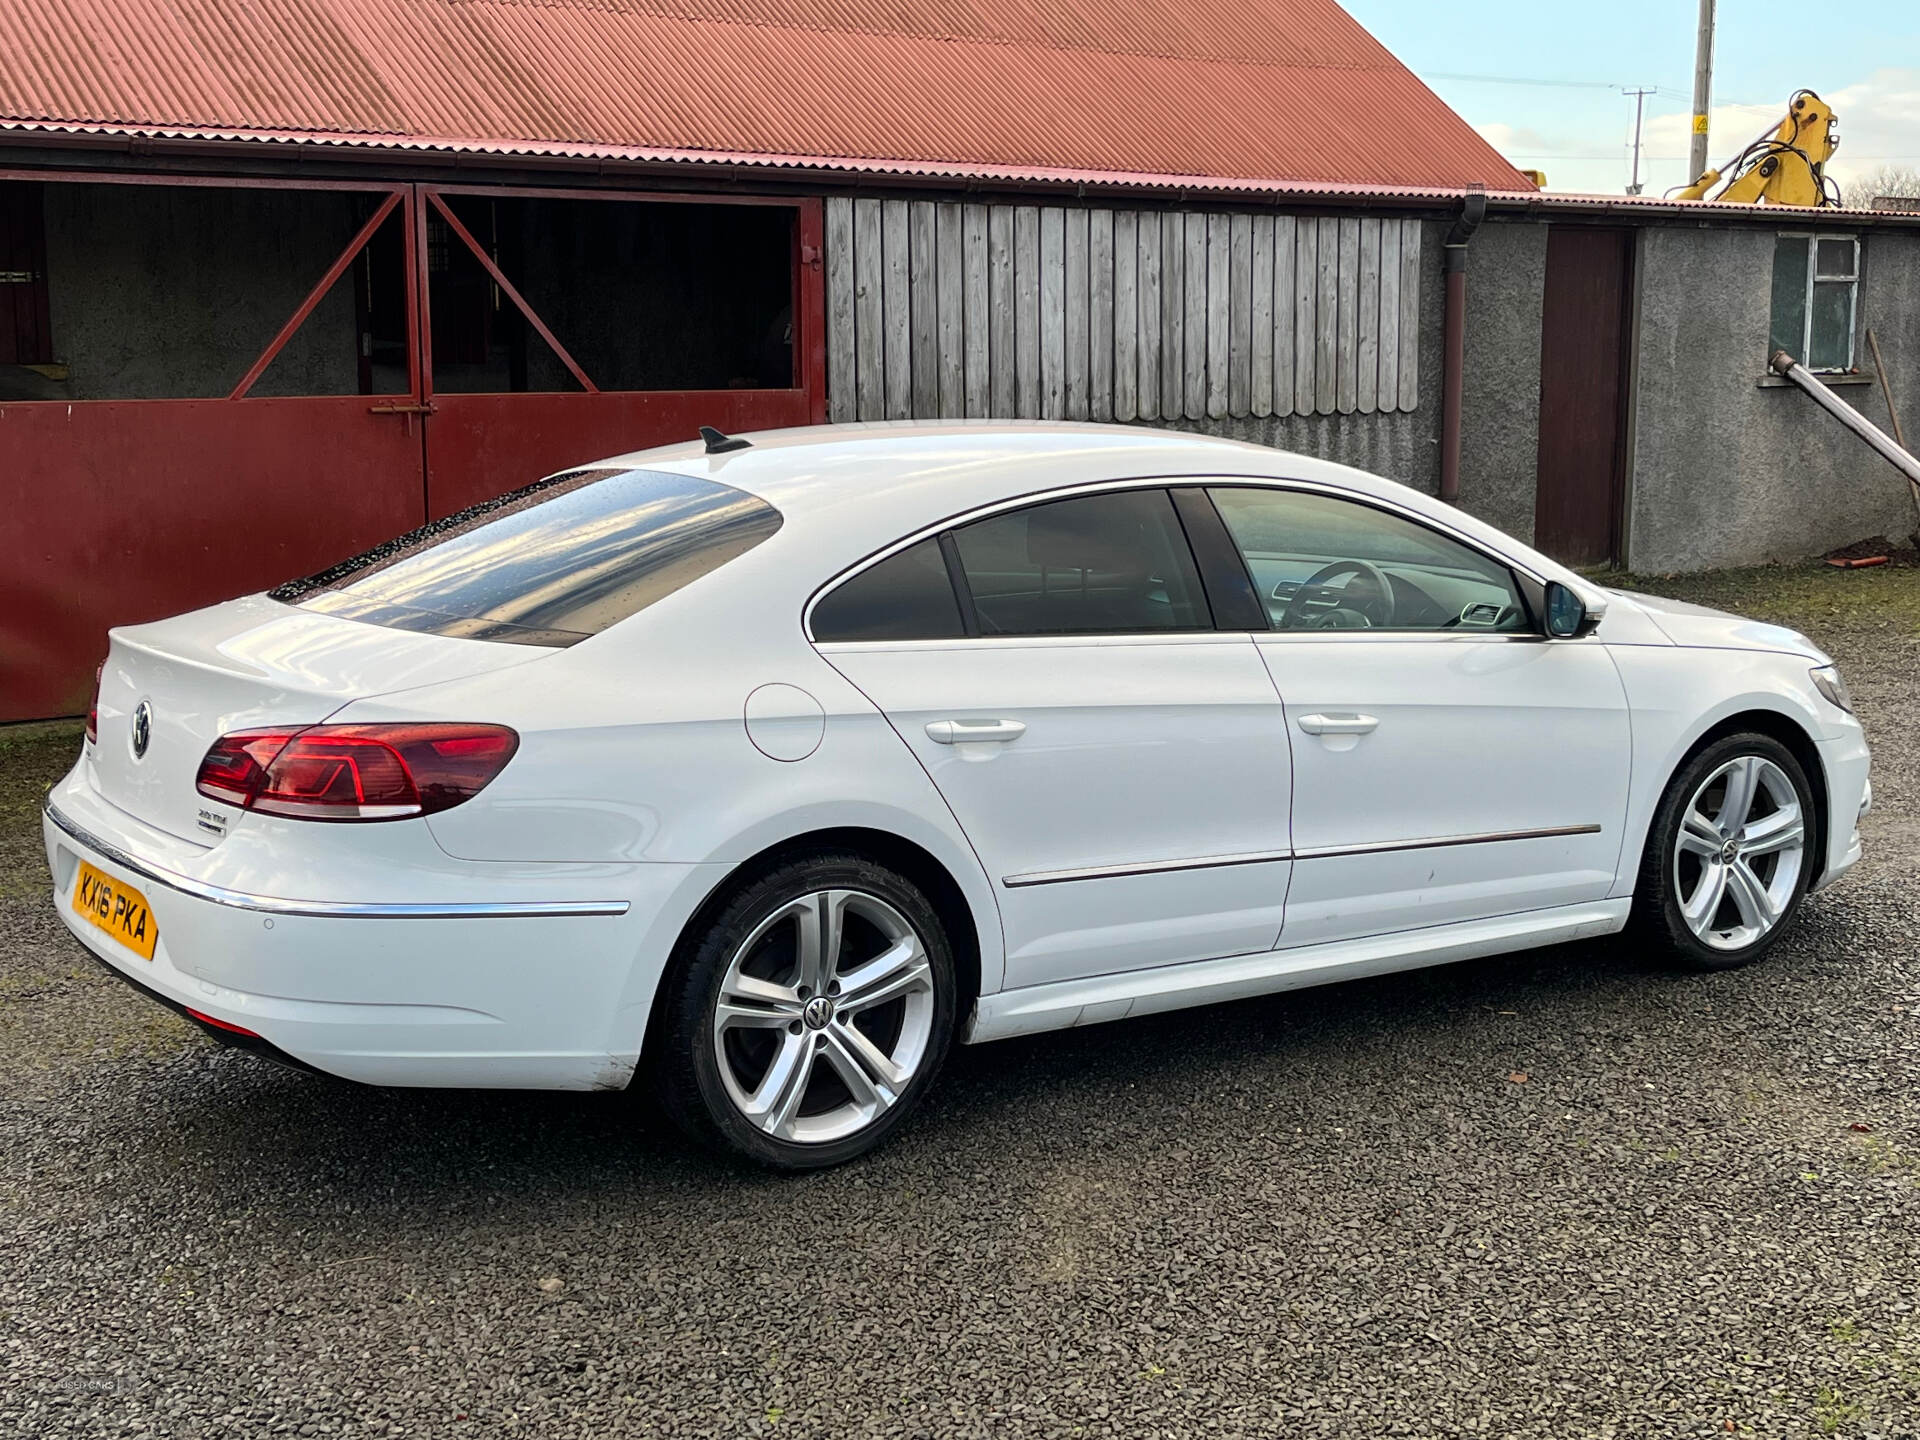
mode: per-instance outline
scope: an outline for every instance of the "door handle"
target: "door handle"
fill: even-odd
[[[1314,713],[1301,716],[1298,721],[1299,727],[1306,733],[1312,735],[1362,735],[1370,733],[1377,728],[1379,722],[1376,717],[1357,713]]]
[[[1014,741],[1024,735],[1027,727],[1021,722],[1009,719],[950,719],[928,722],[925,727],[928,737],[936,743],[946,745],[980,743],[1002,743]]]

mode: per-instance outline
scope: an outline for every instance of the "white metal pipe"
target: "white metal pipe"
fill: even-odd
[[[1820,405],[1904,474],[1911,484],[1920,487],[1920,460],[1836,395],[1806,368],[1784,350],[1777,350],[1769,360],[1770,368],[1800,387]]]

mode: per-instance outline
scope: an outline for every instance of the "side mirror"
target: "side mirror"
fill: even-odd
[[[1604,600],[1596,596],[1589,600],[1561,582],[1552,581],[1547,584],[1545,604],[1545,632],[1549,638],[1576,638],[1591,633],[1599,624],[1607,611]]]

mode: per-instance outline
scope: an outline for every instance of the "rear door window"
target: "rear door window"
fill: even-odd
[[[329,569],[270,591],[271,598],[321,612],[398,629],[456,637],[556,647],[571,645],[646,608],[760,544],[781,527],[780,512],[756,496],[710,480],[662,471],[597,466],[566,472],[445,518]]]
[[[1209,629],[1213,622],[1188,543],[1168,494],[1158,489],[1132,489],[1048,502],[974,522],[953,533],[982,636],[1164,632]]]

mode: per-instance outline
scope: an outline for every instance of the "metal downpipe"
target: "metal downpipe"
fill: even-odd
[[[1469,192],[1443,243],[1444,285],[1443,380],[1439,498],[1448,503],[1458,503],[1464,361],[1467,247],[1486,214],[1487,198],[1483,191]]]

